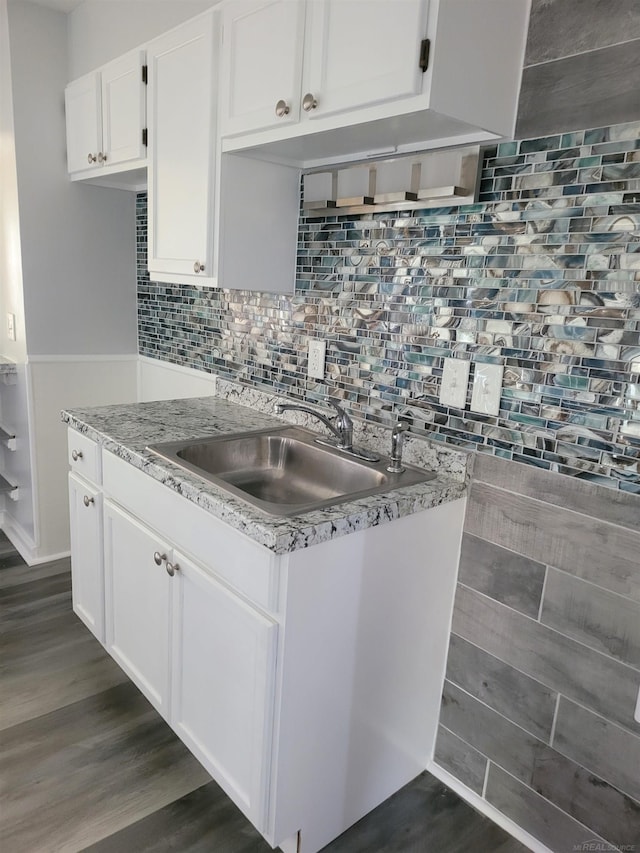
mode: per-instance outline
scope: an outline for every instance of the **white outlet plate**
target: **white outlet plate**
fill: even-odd
[[[326,341],[315,339],[310,339],[308,347],[308,368],[307,373],[309,378],[324,379],[325,373]]]
[[[465,409],[466,403],[468,382],[470,367],[470,361],[453,358],[444,358],[443,372],[440,391],[440,401],[442,405],[461,409]]]
[[[502,365],[476,363],[474,370],[474,376],[472,398],[470,407],[472,411],[483,414],[492,415],[497,415],[499,411],[503,375],[504,369]]]
[[[7,315],[7,335],[9,340],[16,341],[15,314],[8,312]]]

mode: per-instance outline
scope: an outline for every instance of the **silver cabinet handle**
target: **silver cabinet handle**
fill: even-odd
[[[205,265],[196,260],[194,263],[194,272],[197,273],[201,272],[205,270]]]
[[[166,561],[166,570],[169,576],[173,577],[176,572],[180,570],[179,564]]]
[[[85,507],[89,507],[90,505],[95,503],[95,501],[93,497],[89,497],[88,495],[84,495],[83,500],[84,505]]]
[[[318,105],[318,101],[317,100],[312,93],[307,93],[304,97],[302,103],[303,110],[306,112],[316,109]]]
[[[107,155],[102,152],[99,152],[97,157],[98,163],[102,163],[107,161]]]
[[[154,561],[158,566],[162,565],[163,562],[167,560],[167,556],[166,554],[162,554],[158,551],[155,551],[153,557]]]
[[[78,450],[74,449],[71,454],[73,462],[74,461],[78,461],[78,460],[83,458],[83,452]]]
[[[275,112],[277,117],[284,117],[290,113],[290,107],[285,100],[281,99],[276,103]]]
[[[97,156],[90,153],[89,152],[87,159],[89,164],[95,163],[97,160]]]

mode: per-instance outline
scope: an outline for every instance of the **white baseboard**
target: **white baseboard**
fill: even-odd
[[[457,794],[477,811],[486,816],[529,849],[535,853],[554,853],[551,850],[513,821],[441,767],[431,760],[426,767],[429,772]]]

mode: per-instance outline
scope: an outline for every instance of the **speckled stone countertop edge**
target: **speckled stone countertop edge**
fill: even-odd
[[[208,397],[62,411],[62,420],[80,433],[202,508],[258,544],[279,555],[288,553],[390,521],[464,497],[467,490],[465,479],[440,473],[434,480],[339,504],[328,508],[290,517],[269,516],[233,495],[147,450],[146,445],[215,433],[234,432],[284,424],[282,420],[220,397]]]

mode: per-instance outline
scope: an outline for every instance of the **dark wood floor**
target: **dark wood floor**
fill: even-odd
[[[71,611],[69,560],[61,560],[29,569],[0,531],[0,640],[2,681],[0,687],[0,778],[3,790],[0,806],[0,849],[17,853],[52,853],[88,850],[97,853],[266,853],[271,849],[197,762]],[[426,772],[327,847],[324,853],[467,853],[521,853],[526,849],[461,800]]]

